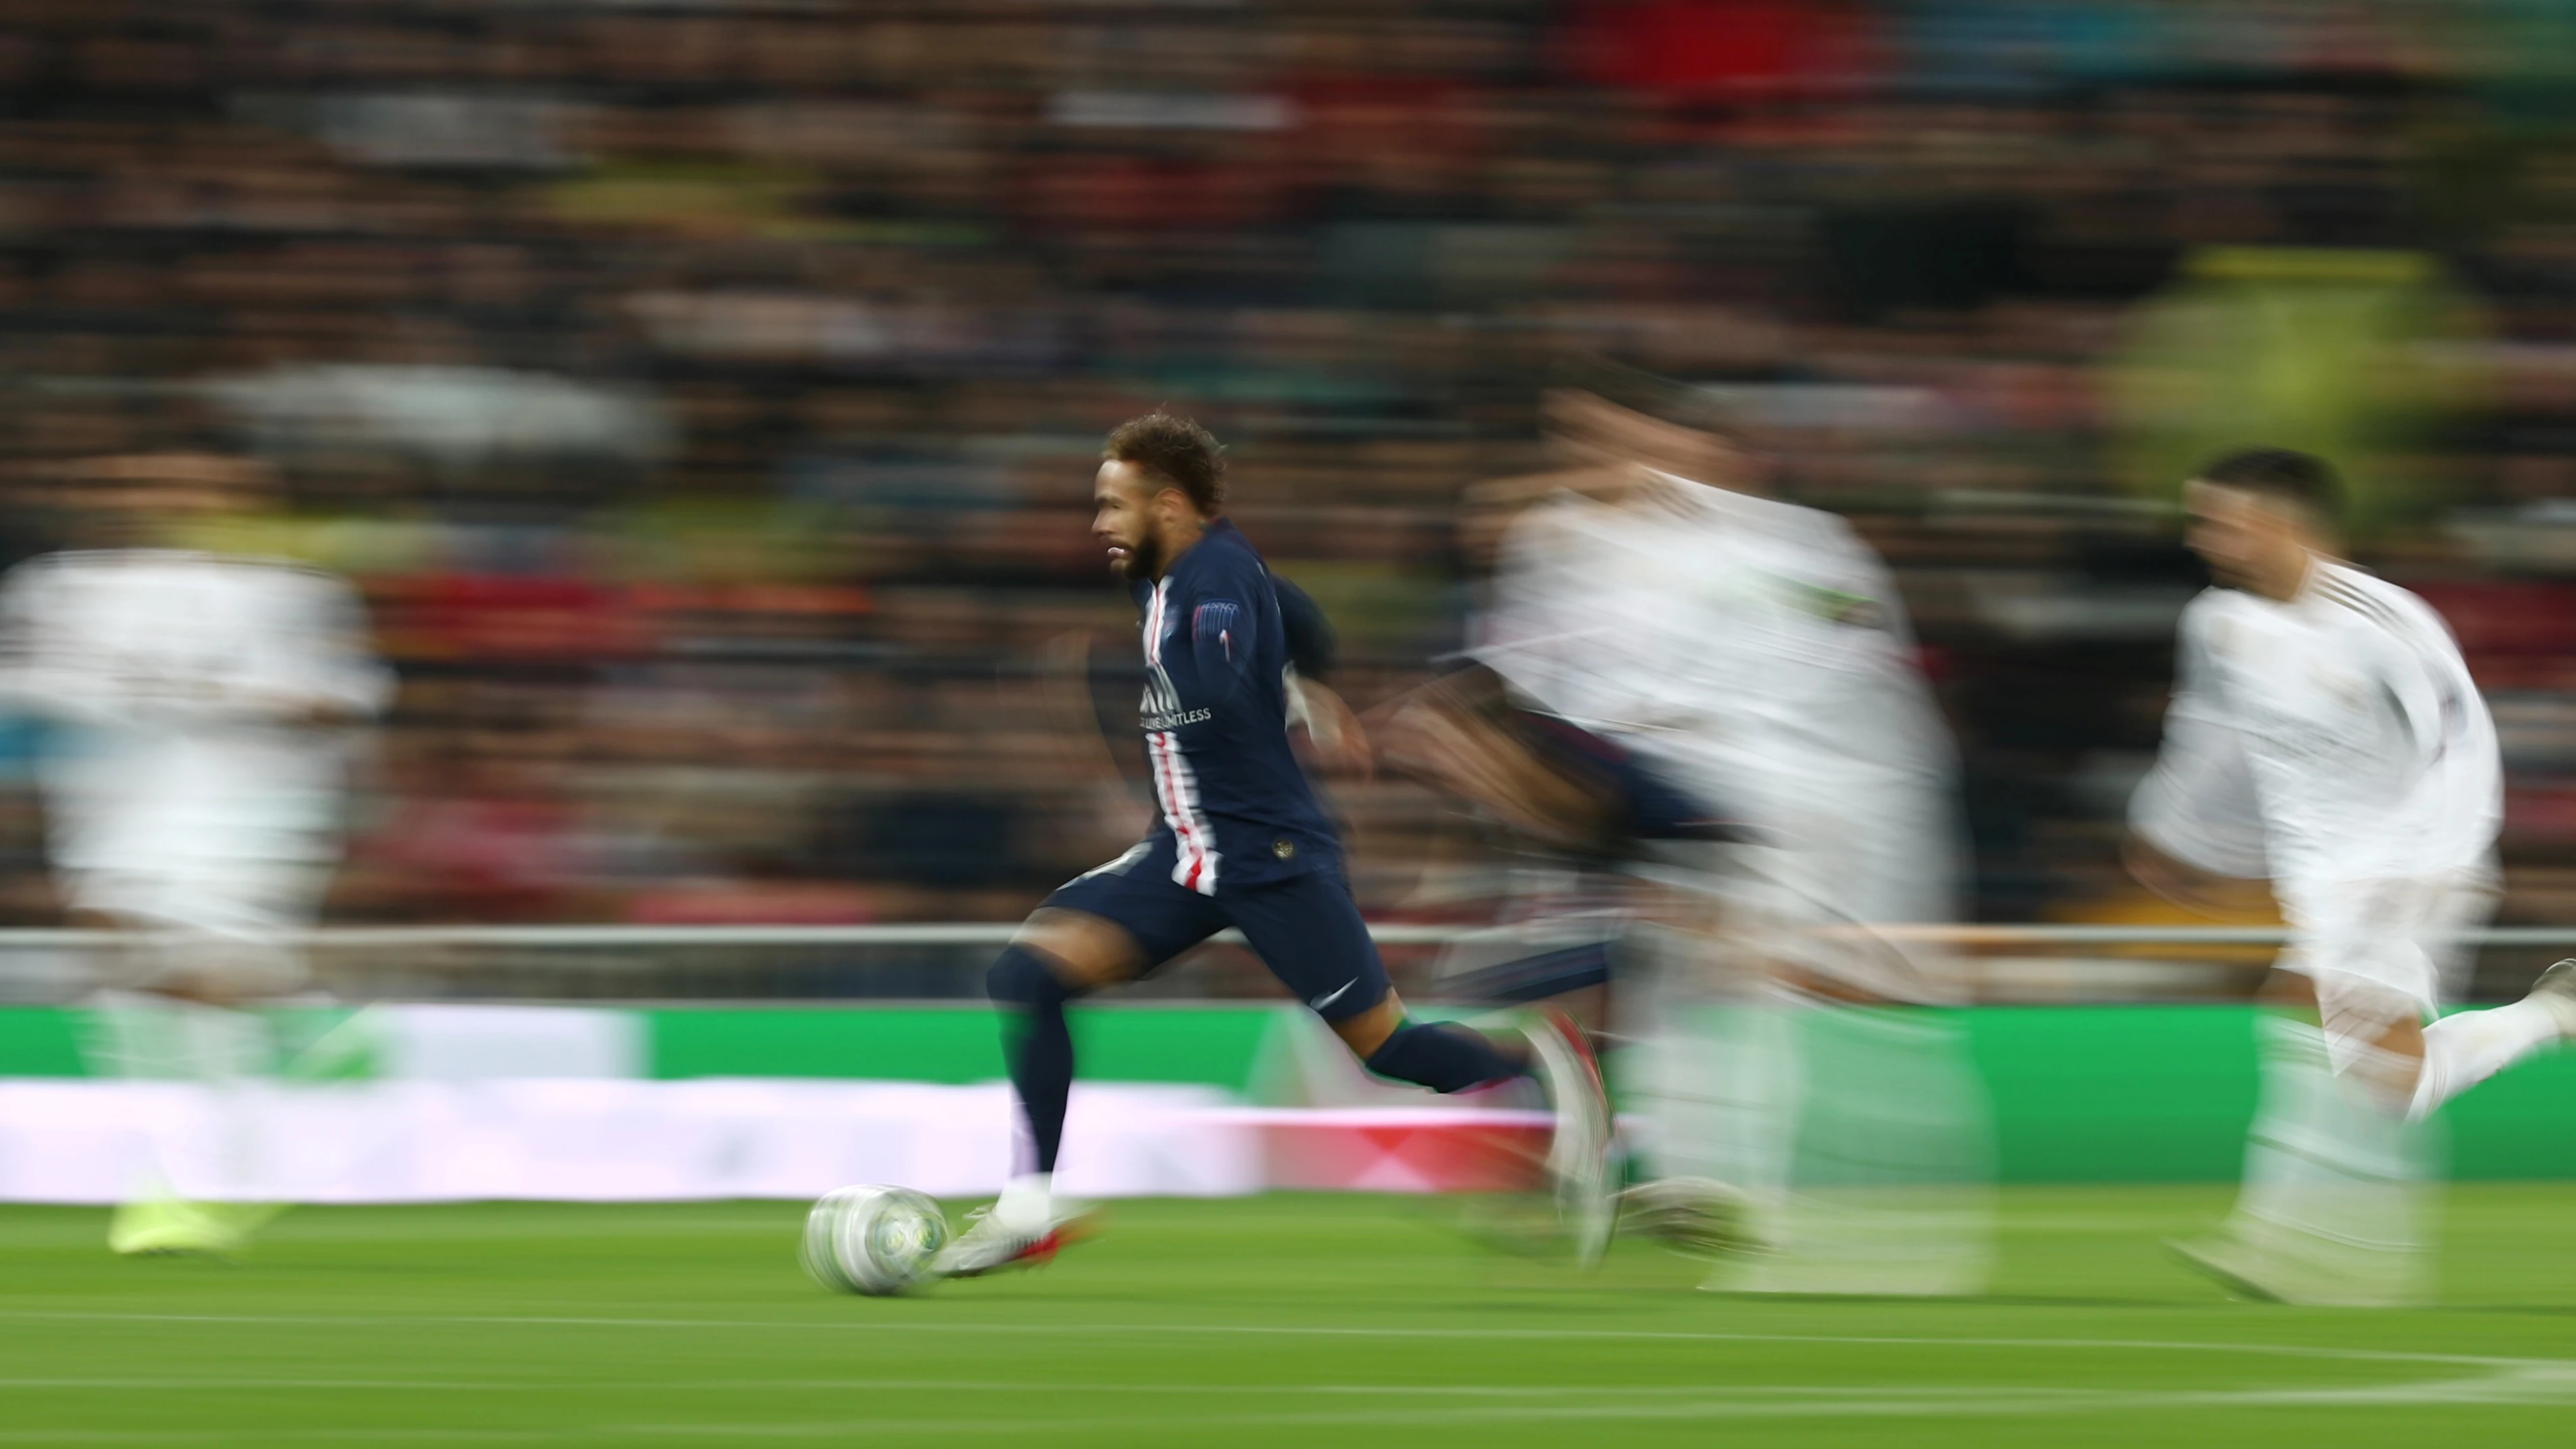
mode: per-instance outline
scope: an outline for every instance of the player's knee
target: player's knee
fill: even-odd
[[[1044,907],[1031,916],[1014,938],[1010,949],[1030,952],[1075,995],[1083,994],[1135,978],[1148,964],[1132,935],[1115,923],[1080,912]]]
[[[1026,1007],[1060,1004],[1077,994],[1061,977],[1047,957],[1024,946],[1014,944],[1006,949],[987,971],[986,984],[988,995],[995,1001]]]

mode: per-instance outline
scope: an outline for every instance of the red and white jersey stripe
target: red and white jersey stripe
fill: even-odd
[[[1207,896],[1216,893],[1220,859],[1213,829],[1202,812],[1197,778],[1182,748],[1176,730],[1147,731],[1146,740],[1157,803],[1176,840],[1173,882]],[[1167,600],[1171,582],[1168,576],[1154,585],[1142,628],[1149,689],[1162,699],[1178,701],[1162,662],[1163,639],[1167,625]]]

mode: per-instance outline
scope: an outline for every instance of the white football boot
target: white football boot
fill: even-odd
[[[1098,1213],[1088,1206],[1053,1205],[1034,1225],[1006,1225],[990,1206],[969,1213],[967,1227],[931,1260],[929,1275],[947,1278],[973,1277],[1007,1269],[1044,1266],[1065,1247],[1095,1235]]]
[[[1596,1266],[1605,1253],[1617,1219],[1617,1203],[1611,1176],[1612,1118],[1597,1060],[1581,1027],[1561,1011],[1548,1010],[1522,1029],[1531,1049],[1531,1071],[1547,1095],[1554,1122],[1544,1166],[1560,1222],[1571,1244],[1576,1262],[1584,1267]]]
[[[2539,977],[2524,999],[2543,1004],[2558,1023],[2562,1039],[2576,1041],[2576,957],[2557,961]]]
[[[1751,1197],[1731,1185],[1708,1177],[1687,1176],[1652,1180],[1633,1185],[1617,1196],[1622,1230],[1661,1239],[1680,1252],[1711,1259],[1740,1258],[1761,1252],[1766,1247],[1754,1226],[1755,1212]]]

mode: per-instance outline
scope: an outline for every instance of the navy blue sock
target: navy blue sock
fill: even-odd
[[[1399,1027],[1364,1063],[1368,1070],[1380,1076],[1418,1084],[1444,1094],[1467,1090],[1487,1083],[1525,1075],[1526,1067],[1506,1055],[1485,1034],[1455,1023],[1407,1023]]]
[[[1076,993],[1061,981],[1043,956],[1015,944],[1007,948],[987,973],[988,993],[995,1002],[1014,1009],[1014,1018],[1003,1025],[1006,1066],[1035,1144],[1037,1173],[1055,1171],[1075,1068],[1074,1050],[1064,1006]]]

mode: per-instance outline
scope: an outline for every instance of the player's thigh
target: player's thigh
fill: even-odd
[[[2306,976],[2314,983],[2322,1014],[2333,1016],[2329,995],[2342,995],[2357,1003],[2379,997],[2403,998],[2426,1016],[2436,1010],[2444,988],[2436,951],[2448,947],[2442,938],[2458,929],[2447,880],[2400,878],[2285,884],[2279,893],[2293,932],[2277,963],[2280,971]]]
[[[1067,985],[1092,989],[1140,977],[1215,933],[1227,923],[1215,900],[1171,881],[1173,851],[1168,839],[1151,839],[1118,859],[1064,884],[1033,912],[1015,937],[1015,943],[1045,955]]]
[[[2360,959],[2396,963],[2378,973],[2321,971],[2315,985],[2320,1020],[2339,1069],[2358,1054],[2352,1043],[2363,1042],[2383,1055],[2415,1062],[2424,1056],[2423,1024],[2438,1015],[2440,1002],[2453,994],[2474,955],[2469,935],[2490,916],[2497,890],[2492,870],[2480,867],[2376,884],[2366,925],[2372,940]]]
[[[2475,967],[2476,934],[2490,922],[2501,893],[2501,881],[2492,861],[2445,873],[2424,882],[2416,902],[2417,912],[2411,932],[2435,965],[2445,999],[2454,999]]]
[[[2412,1062],[2423,1054],[2421,1024],[2436,1014],[2444,992],[2442,957],[2460,925],[2460,904],[2448,878],[2393,878],[2293,887],[2282,892],[2294,935],[2278,962],[2280,974],[2306,977],[2335,1071],[2377,1070],[2391,1058]]]
[[[1368,1036],[1367,1026],[1344,1027],[1380,1016],[1393,998],[1384,964],[1343,878],[1336,870],[1320,869],[1281,881],[1232,889],[1226,902],[1228,914],[1272,975],[1348,1041],[1353,1030]]]

